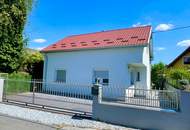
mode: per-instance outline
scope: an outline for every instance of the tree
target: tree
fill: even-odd
[[[11,73],[15,71],[19,68],[19,61],[23,52],[24,42],[23,34],[24,28],[26,21],[28,12],[31,10],[32,6],[32,0],[0,0],[0,71],[3,72]]]
[[[166,65],[164,63],[160,62],[159,63],[152,65],[151,78],[153,85],[154,83],[153,88],[156,89],[163,89],[165,80],[165,76],[164,78],[165,74],[166,66],[165,68]]]
[[[39,52],[38,51],[34,52],[25,51],[25,54],[23,55],[24,57],[22,58],[23,60],[21,68],[23,70],[26,72],[28,72],[31,76],[32,74],[32,78],[35,79],[42,79],[43,73],[43,64],[44,58],[43,60],[43,55]]]

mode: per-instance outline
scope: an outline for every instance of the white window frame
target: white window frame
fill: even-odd
[[[62,68],[58,68],[56,69],[55,70],[55,75],[54,73],[55,77],[54,75],[54,81],[60,83],[58,82],[62,83],[66,83],[67,81],[67,73],[66,69]],[[58,70],[62,70],[65,71],[65,81],[57,81],[57,72]]]

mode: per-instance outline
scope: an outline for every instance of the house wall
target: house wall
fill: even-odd
[[[190,52],[187,52],[187,53],[175,62],[171,67],[178,68],[183,68],[188,66],[190,65],[187,65],[183,64],[183,58],[186,56],[190,56]]]
[[[55,80],[55,73],[56,69],[65,69],[66,71],[66,83],[71,84],[75,83],[80,84],[92,84],[93,76],[93,70],[108,70],[109,72],[109,86],[119,85],[121,87],[125,87],[125,88],[130,86],[130,74],[128,68],[128,64],[133,63],[143,63],[148,67],[150,67],[149,65],[149,61],[145,61],[150,59],[149,58],[149,54],[147,51],[147,47],[125,47],[127,48],[122,48],[91,50],[80,51],[64,52],[46,53],[46,59],[44,65],[44,80],[48,82],[54,82]],[[146,77],[147,79],[147,84],[145,82],[145,87],[150,82],[150,78],[148,74],[148,73],[150,73],[145,70],[142,70],[142,77]],[[146,70],[151,70],[149,68]]]

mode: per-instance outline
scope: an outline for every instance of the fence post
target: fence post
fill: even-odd
[[[92,112],[92,118],[96,119],[96,118],[98,111],[98,107],[102,100],[102,85],[98,83],[97,83],[93,85],[91,92],[93,97]]]
[[[3,96],[4,84],[4,79],[0,79],[0,102],[4,101],[3,100]]]
[[[93,100],[98,100],[96,101],[101,102],[102,98],[102,85],[100,84],[94,84],[92,88],[92,92],[91,90],[93,96]]]
[[[36,84],[34,79],[33,81],[33,92],[32,101],[33,105],[35,102],[35,96]]]

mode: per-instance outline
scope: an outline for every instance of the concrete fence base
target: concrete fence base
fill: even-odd
[[[99,100],[99,98],[101,93],[98,94],[100,95],[94,95],[93,102],[93,118],[99,120],[116,124],[118,124],[131,127],[152,130],[190,130],[190,93],[182,91],[181,90],[180,103],[180,112],[170,111],[165,110],[156,108],[151,108],[140,106],[142,107],[128,105],[124,104],[106,102]]]
[[[0,102],[4,101],[3,100],[3,92],[4,88],[3,90],[4,86],[4,79],[0,79]]]

